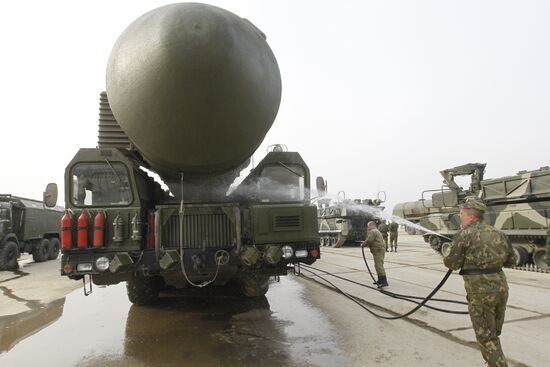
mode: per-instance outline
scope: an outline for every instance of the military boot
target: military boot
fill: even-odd
[[[385,276],[380,276],[378,282],[378,288],[381,288],[389,286],[389,284],[387,282],[387,277]]]

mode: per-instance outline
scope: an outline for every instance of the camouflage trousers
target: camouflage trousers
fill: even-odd
[[[469,313],[478,344],[483,357],[490,367],[500,367],[507,366],[506,360],[501,347],[499,336],[501,333],[505,315],[506,304],[508,297],[508,292],[498,292],[496,293],[479,293],[467,295]]]
[[[374,264],[376,272],[378,276],[378,277],[385,276],[386,276],[384,265],[385,250],[383,249],[374,249],[376,250],[371,250],[374,260]]]
[[[393,250],[394,246],[396,250],[397,249],[397,245],[398,233],[396,232],[390,232],[389,238],[390,246]]]
[[[384,240],[386,247],[386,252],[388,249],[388,234],[386,233],[382,233],[382,236]]]

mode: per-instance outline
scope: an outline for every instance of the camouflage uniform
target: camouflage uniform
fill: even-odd
[[[483,357],[490,367],[498,367],[507,366],[506,360],[502,351],[499,338],[501,333],[504,320],[506,304],[508,297],[508,287],[505,275],[501,269],[504,266],[511,266],[515,264],[515,255],[511,244],[505,235],[493,227],[480,221],[474,221],[456,235],[452,243],[449,255],[444,258],[444,264],[451,269],[456,270],[461,269],[460,273],[463,277],[467,296],[469,313],[479,346]],[[485,206],[481,202],[480,206],[472,205],[464,207],[485,211]]]
[[[381,222],[379,226],[378,225],[378,229],[382,235],[383,238],[385,243],[385,250],[388,251],[388,226],[385,222]]]
[[[395,251],[397,252],[397,248],[398,232],[399,225],[395,222],[391,222],[389,226],[389,236],[390,248],[392,252],[395,247]]]
[[[378,278],[377,284],[383,286],[387,286],[387,281],[384,266],[385,248],[385,244],[381,233],[378,229],[374,228],[368,230],[367,236],[366,240],[361,245],[369,247],[374,259],[375,268]]]

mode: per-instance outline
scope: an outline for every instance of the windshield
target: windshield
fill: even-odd
[[[82,163],[78,164],[73,168],[71,177],[72,181],[71,185],[72,189],[72,201],[74,205],[81,206],[123,206],[132,203],[132,196],[128,174],[126,167],[122,163],[112,162],[105,163]]]
[[[305,171],[303,167],[299,165],[278,163],[280,164],[266,166],[262,171],[258,183],[259,200],[264,201],[303,201],[305,196],[304,181]]]
[[[0,220],[9,220],[9,208],[4,207],[0,206]]]

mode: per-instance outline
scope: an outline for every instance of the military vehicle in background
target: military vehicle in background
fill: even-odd
[[[545,260],[546,251],[545,246],[548,239],[548,235],[550,212],[550,167],[542,167],[536,170],[519,172],[513,176],[483,180],[481,197],[489,208],[484,219],[489,223],[504,232],[511,241],[518,256],[518,266],[522,266],[528,263],[533,263],[536,267],[548,270],[550,266]]]
[[[309,201],[310,175],[308,167],[298,153],[286,151],[282,145],[275,145],[245,179],[230,192],[230,188],[264,138],[276,117],[281,97],[281,81],[278,65],[263,33],[249,21],[218,7],[195,3],[182,3],[160,7],[141,16],[125,30],[114,45],[107,67],[107,92],[101,94],[98,148],[81,148],[67,166],[65,176],[65,199],[67,210],[61,221],[62,275],[75,279],[90,278],[93,283],[107,285],[126,281],[129,300],[137,305],[154,303],[163,287],[222,286],[232,283],[239,284],[244,296],[255,297],[267,293],[270,276],[286,275],[289,264],[302,262],[310,264],[320,257],[316,206]],[[164,190],[146,171],[155,172],[170,190]]]
[[[366,239],[367,224],[370,220],[380,224],[380,213],[385,209],[381,205],[385,200],[385,192],[379,192],[376,199],[346,199],[344,191],[338,192],[336,199],[323,197],[326,190],[327,184],[322,177],[317,177],[317,189],[318,193],[322,193],[317,200],[317,207],[320,241],[322,246],[339,247],[350,245],[358,245]],[[383,199],[379,198],[383,193]]]
[[[444,170],[440,172],[444,180],[442,186],[438,189],[422,191],[422,199],[415,202],[398,203],[393,209],[392,214],[417,224],[427,229],[441,234],[447,237],[452,237],[460,228],[460,223],[458,217],[459,209],[459,205],[464,202],[467,197],[479,195],[486,165],[481,163],[470,163],[462,165]],[[441,246],[446,251],[448,247],[448,241],[443,238],[436,235],[427,233],[424,237],[436,251],[441,251]],[[470,176],[470,184],[468,188],[464,189],[456,183],[456,178],[463,176]],[[417,234],[418,230],[414,228],[404,226],[408,234]],[[425,197],[431,193],[431,198]]]
[[[550,215],[550,168],[546,167],[531,171],[521,171],[513,176],[482,180],[485,164],[470,164],[451,169],[451,175],[444,175],[450,170],[442,171],[446,185],[441,191],[433,194],[431,200],[423,199],[416,203],[421,203],[428,214],[419,215],[420,211],[405,210],[404,208],[411,207],[411,203],[401,203],[395,207],[393,213],[418,224],[438,234],[428,233],[423,234],[425,240],[436,250],[444,254],[448,253],[450,244],[449,240],[436,234],[451,237],[460,229],[459,212],[459,206],[468,196],[479,196],[486,204],[488,209],[485,215],[485,221],[494,226],[505,233],[511,241],[518,258],[517,266],[523,266],[530,263],[534,264],[537,268],[548,269],[549,267],[545,260],[547,236],[549,226],[548,219]],[[469,190],[463,190],[454,184],[453,170],[471,166],[473,169],[477,165],[478,169],[472,171],[472,178]]]
[[[30,253],[36,263],[57,258],[60,250],[59,231],[59,224],[63,211],[59,208],[46,208],[42,201],[24,198],[7,194],[0,194],[0,270],[13,270],[18,268],[18,259],[21,253]]]

